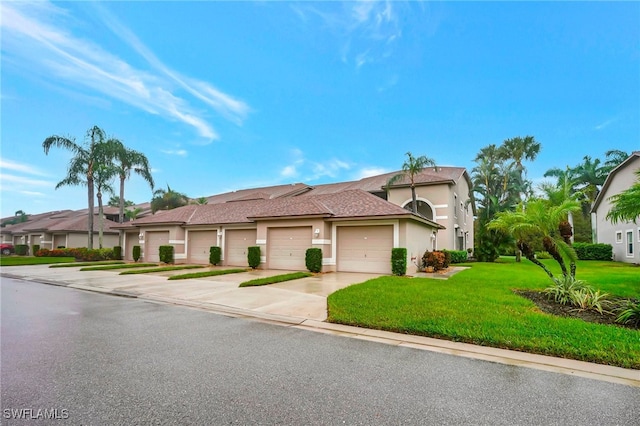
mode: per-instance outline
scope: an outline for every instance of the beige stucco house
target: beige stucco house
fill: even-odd
[[[159,245],[173,245],[176,262],[208,263],[210,246],[222,247],[223,265],[247,266],[247,247],[258,245],[261,249],[262,267],[271,269],[304,270],[306,248],[315,247],[323,250],[323,271],[341,271],[391,273],[390,254],[393,247],[406,247],[409,272],[415,271],[415,264],[426,250],[442,249],[463,250],[473,247],[473,227],[474,207],[469,176],[463,168],[443,167],[436,170],[427,168],[415,178],[419,214],[411,213],[412,198],[409,183],[403,180],[386,189],[386,184],[395,173],[374,176],[356,181],[314,186],[299,183],[230,192],[209,197],[207,205],[191,205],[146,216],[116,227],[123,231],[124,258],[131,259],[134,245],[141,245],[144,261],[159,261]]]
[[[611,197],[631,187],[637,178],[636,171],[640,169],[640,151],[635,151],[622,163],[610,172],[592,208],[592,223],[595,227],[594,232],[598,243],[610,244],[613,248],[613,260],[623,262],[640,264],[640,218],[634,222],[619,222],[615,224],[605,218],[611,208]]]

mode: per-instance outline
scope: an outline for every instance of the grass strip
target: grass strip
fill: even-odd
[[[219,270],[207,271],[175,275],[168,278],[170,280],[176,280],[207,277],[237,273],[245,272],[249,269],[227,269],[225,270]]]
[[[178,266],[167,266],[155,268],[148,269],[134,270],[123,271],[118,275],[128,275],[150,273],[161,272],[178,270],[189,269],[203,268],[206,266],[200,265],[180,265]]]
[[[67,261],[72,263],[55,264],[50,266],[50,268],[54,268],[77,267],[92,266],[101,265],[111,265],[124,264],[124,261],[118,261],[114,260],[108,261],[103,261],[81,262],[75,262],[75,258],[69,258],[73,260]],[[69,259],[68,257],[64,259]]]
[[[509,259],[494,263],[472,263],[470,268],[444,280],[385,276],[347,287],[328,296],[328,321],[336,323],[417,335],[573,359],[640,370],[640,330],[586,322],[577,318],[561,317],[543,313],[530,300],[513,293],[513,289],[541,291],[552,283],[540,268],[528,262],[516,263]],[[617,262],[578,261],[577,279],[584,279],[595,288],[616,296],[627,297],[638,297],[640,290],[640,277],[637,267],[623,266]],[[560,274],[559,267],[552,261],[542,260],[555,274]]]
[[[308,277],[314,274],[307,272],[296,272],[292,273],[261,278],[248,281],[241,283],[238,287],[259,286],[271,284],[293,280]]]
[[[73,262],[76,260],[72,257],[36,257],[24,256],[26,257],[18,256],[0,256],[0,266],[15,266],[36,265],[49,264],[64,263]]]
[[[87,267],[81,268],[80,271],[91,271],[110,270],[142,268],[147,267],[156,267],[159,265],[156,263],[127,263],[125,264],[114,264],[101,266]]]

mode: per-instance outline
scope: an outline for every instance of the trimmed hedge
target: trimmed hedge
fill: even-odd
[[[406,275],[407,263],[407,248],[393,248],[391,255],[391,261],[392,271],[393,275],[401,276]]]
[[[454,264],[466,262],[468,259],[468,252],[466,251],[450,250],[443,249],[442,251],[449,254],[450,258],[450,263]]]
[[[173,264],[174,262],[174,247],[170,245],[161,245],[163,246],[159,246],[159,260],[164,263],[169,264]]]
[[[141,257],[141,247],[138,245],[134,245],[132,249],[132,257],[135,262],[139,262],[138,261]]]
[[[73,248],[55,249],[51,250],[44,248],[38,250],[34,255],[38,257],[73,257],[78,260],[85,261],[93,261],[114,260],[114,254],[113,249],[107,248],[90,250],[84,247],[82,248]]]
[[[114,246],[113,248],[113,252],[114,260],[122,260],[122,247],[120,246]]]
[[[577,242],[573,244],[573,247],[576,252],[578,259],[583,260],[602,260],[607,261],[612,260],[613,256],[613,247],[609,244],[604,244],[600,243],[596,244],[586,243],[581,243]]]
[[[209,263],[213,265],[217,265],[220,264],[221,260],[221,247],[217,246],[210,247]]]
[[[36,244],[35,244],[33,245],[32,246],[31,254],[32,252],[35,256],[35,252],[36,254],[40,249],[40,245]]]
[[[28,245],[24,244],[17,244],[19,245],[15,245],[15,254],[17,255],[24,256],[28,254]]]
[[[256,269],[260,264],[260,247],[258,246],[250,246],[252,247],[248,247],[248,252],[247,256],[248,260],[248,264],[252,269]]]
[[[429,267],[433,268],[434,271],[436,271],[448,268],[451,261],[451,257],[449,253],[444,251],[437,251],[429,252],[431,251],[426,251],[422,258],[422,264],[425,269]]]
[[[310,248],[306,250],[305,257],[305,263],[307,268],[310,272],[317,273],[321,272],[322,266],[322,250],[319,248]]]

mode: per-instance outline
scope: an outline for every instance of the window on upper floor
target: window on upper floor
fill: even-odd
[[[458,198],[456,194],[454,194],[454,201],[453,205],[454,211],[454,218],[457,218],[457,212]]]
[[[627,257],[633,257],[634,255],[634,248],[633,231],[629,229],[626,233],[626,253]]]
[[[622,243],[622,231],[618,231],[617,230],[615,239],[616,243]]]

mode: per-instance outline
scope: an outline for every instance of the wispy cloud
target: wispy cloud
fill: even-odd
[[[358,170],[358,171],[355,176],[356,181],[357,180],[362,179],[368,177],[384,174],[390,172],[390,170],[384,168],[378,167],[365,167]]]
[[[599,124],[594,127],[594,130],[601,130],[607,127],[618,120],[618,118],[611,118]]]
[[[319,20],[322,26],[330,31],[340,41],[339,52],[342,62],[352,64],[358,69],[367,64],[381,61],[389,57],[393,49],[393,44],[402,37],[402,25],[397,12],[399,2],[366,0],[362,1],[340,3],[342,9],[335,11],[336,2],[330,2],[319,4],[295,4],[290,6],[302,22],[309,25],[314,23],[313,18]]]
[[[1,173],[0,178],[3,184],[2,188],[6,188],[5,187],[4,183],[16,184],[20,186],[29,186],[50,187],[54,185],[51,181],[42,180],[34,179],[22,176],[19,176],[11,174]]]
[[[16,162],[14,161],[0,158],[0,169],[6,170],[11,170],[28,174],[33,175],[46,177],[50,175],[30,165]]]
[[[323,177],[336,178],[343,170],[349,170],[351,166],[349,163],[335,158],[324,161],[315,161],[306,159],[304,154],[301,150],[296,148],[291,151],[291,155],[292,159],[290,163],[280,169],[279,176],[284,179],[302,176],[305,181],[313,181]]]
[[[95,42],[72,33],[69,29],[75,27],[66,10],[47,2],[30,3],[2,2],[3,55],[9,55],[26,70],[42,73],[48,77],[53,76],[70,88],[89,90],[111,99],[120,101],[149,113],[180,122],[194,129],[199,136],[210,142],[220,137],[200,109],[193,108],[190,101],[199,100],[227,119],[240,125],[250,111],[247,104],[204,81],[182,75],[164,64],[127,28],[102,6],[95,5],[104,24],[148,62],[150,69],[136,68]]]
[[[161,150],[161,152],[168,155],[172,155],[176,156],[185,157],[189,154],[188,153],[186,150],[182,149],[178,149],[176,150]]]

